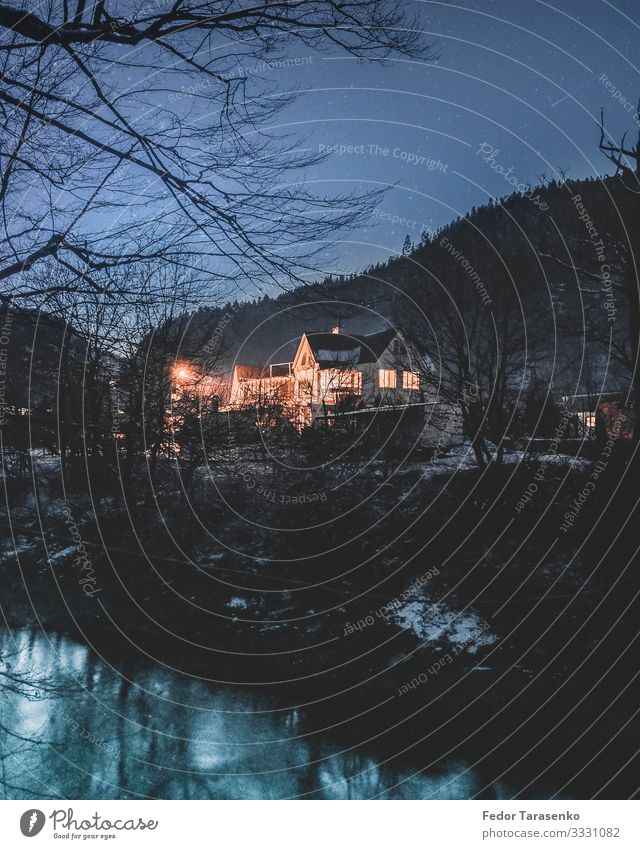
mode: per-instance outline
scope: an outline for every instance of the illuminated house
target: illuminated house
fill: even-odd
[[[428,420],[426,430],[441,432],[444,419],[449,423],[450,443],[461,441],[461,421],[457,407],[438,398],[428,379],[428,365],[393,328],[369,335],[343,334],[338,326],[330,332],[310,332],[303,334],[292,362],[273,364],[262,367],[239,365],[234,368],[229,405],[231,409],[276,407],[300,429],[315,423],[334,424],[339,420],[366,420],[367,414],[410,411],[422,421]]]

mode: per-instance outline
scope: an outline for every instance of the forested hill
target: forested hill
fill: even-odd
[[[430,236],[425,233],[417,245],[405,244],[404,253],[349,277],[331,278],[277,297],[242,303],[230,303],[219,309],[202,309],[191,317],[195,337],[211,326],[224,341],[224,365],[229,368],[235,362],[257,364],[290,360],[302,331],[329,328],[339,320],[346,332],[358,333],[378,330],[387,323],[409,321],[412,308],[429,314],[435,303],[432,287],[440,291],[459,290],[472,309],[499,311],[500,303],[513,296],[517,299],[524,328],[543,325],[549,336],[541,345],[547,351],[554,351],[559,341],[572,358],[582,348],[585,336],[592,340],[612,329],[620,341],[626,335],[626,304],[619,293],[612,303],[599,279],[606,266],[614,282],[624,261],[624,233],[619,217],[627,200],[626,191],[616,177],[578,181],[554,182],[538,187],[526,196],[514,194],[471,211]],[[578,276],[572,265],[581,270]]]

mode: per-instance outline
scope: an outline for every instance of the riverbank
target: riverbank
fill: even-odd
[[[331,738],[348,747],[364,738],[375,741],[376,758],[407,750],[413,763],[440,763],[459,756],[490,771],[523,758],[524,771],[513,766],[510,784],[532,796],[552,792],[580,795],[597,786],[597,770],[571,778],[562,763],[554,763],[554,746],[574,738],[587,760],[607,758],[607,775],[629,744],[628,703],[608,704],[608,681],[633,677],[635,659],[627,652],[637,630],[630,605],[639,578],[602,555],[607,540],[589,538],[591,510],[606,518],[610,535],[624,545],[623,492],[611,497],[613,488],[603,476],[571,534],[560,533],[563,514],[592,475],[592,466],[549,462],[524,510],[515,509],[540,470],[538,462],[498,467],[488,477],[470,467],[425,475],[418,466],[391,475],[376,467],[350,484],[345,473],[338,483],[307,477],[309,490],[333,492],[331,497],[284,506],[274,499],[251,500],[246,490],[201,487],[189,504],[173,496],[169,481],[150,507],[142,502],[132,514],[113,493],[62,499],[52,489],[35,503],[16,491],[7,524],[14,534],[0,565],[5,617],[10,627],[29,627],[72,638],[118,674],[131,679],[141,659],[153,669],[217,687],[260,693],[274,710],[302,710],[310,728],[325,728],[330,716]],[[621,732],[603,753],[598,748],[610,724],[597,728],[602,710]],[[237,537],[242,552],[226,544],[247,517],[256,521],[254,536]],[[300,479],[273,481],[286,495],[299,491]],[[203,525],[194,533],[194,514]],[[246,511],[237,518],[241,497]]]

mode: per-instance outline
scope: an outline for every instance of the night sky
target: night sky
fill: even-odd
[[[520,183],[538,183],[540,175],[559,176],[558,169],[566,169],[572,179],[612,172],[612,167],[597,150],[599,109],[604,105],[607,128],[617,138],[627,129],[635,144],[637,132],[633,104],[640,95],[639,55],[640,33],[640,1],[568,0],[556,4],[533,0],[472,0],[463,3],[413,2],[428,37],[438,43],[439,59],[430,63],[393,59],[385,65],[364,63],[342,56],[319,56],[300,51],[301,64],[269,71],[280,89],[298,88],[302,96],[281,117],[283,123],[305,133],[311,150],[328,144],[348,147],[320,165],[308,176],[320,182],[316,189],[329,193],[383,185],[392,187],[371,218],[370,225],[344,237],[343,243],[335,247],[327,271],[351,272],[400,251],[407,233],[417,242],[424,228],[434,230],[477,205],[512,192],[511,186],[478,152],[481,144],[498,150],[492,159]],[[392,224],[393,216],[406,220]]]

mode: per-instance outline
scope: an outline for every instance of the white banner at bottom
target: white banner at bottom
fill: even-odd
[[[130,801],[0,801],[0,845],[5,849],[83,844],[102,845],[107,841],[116,848],[153,846],[192,847],[238,846],[249,849],[352,849],[386,849],[405,845],[415,849],[439,847],[549,847],[557,846],[561,840],[567,845],[638,849],[640,845],[640,802],[608,801],[471,801]]]

